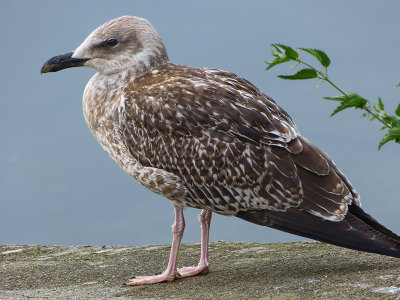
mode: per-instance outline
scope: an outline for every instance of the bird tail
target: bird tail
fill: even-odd
[[[260,225],[266,226],[287,232],[316,240],[351,249],[367,252],[380,254],[400,258],[400,237],[382,225],[356,205],[354,204],[348,206],[348,212],[343,220],[338,222],[323,220],[311,214],[304,210],[296,208],[291,208],[284,212],[264,210],[252,211],[241,211],[236,216],[247,221]]]

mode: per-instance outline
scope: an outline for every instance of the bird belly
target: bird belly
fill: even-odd
[[[165,197],[172,201],[175,206],[182,207],[186,206],[184,201],[186,197],[186,188],[181,182],[180,178],[173,174],[160,169],[146,166],[143,165],[132,155],[119,137],[119,133],[114,130],[109,130],[110,125],[97,127],[97,130],[92,130],[92,133],[96,139],[108,155],[126,172],[139,183],[152,191]],[[89,128],[93,128],[90,124]]]
[[[146,166],[139,162],[129,150],[119,132],[120,112],[120,102],[118,98],[112,97],[100,103],[94,100],[98,98],[93,88],[85,91],[83,102],[83,107],[85,119],[89,128],[93,135],[108,155],[126,172],[135,180],[150,190],[167,198],[176,206],[181,207],[185,207],[186,189],[179,177],[173,174],[157,168]]]

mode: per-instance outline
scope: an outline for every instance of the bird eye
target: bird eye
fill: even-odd
[[[107,45],[110,46],[116,46],[118,43],[117,39],[113,38],[111,38],[107,40]]]

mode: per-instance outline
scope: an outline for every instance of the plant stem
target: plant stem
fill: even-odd
[[[342,90],[328,78],[327,72],[327,68],[325,68],[325,75],[320,75],[321,72],[309,64],[304,62],[300,59],[295,60],[299,63],[303,64],[308,67],[312,69],[317,72],[318,76],[320,76],[321,79],[329,83],[333,87],[337,90],[342,94],[347,97],[349,97],[347,93],[346,93]],[[386,127],[390,129],[392,128],[391,124],[387,123],[376,114],[371,111],[368,107],[369,106],[365,106],[361,108],[363,109],[370,114],[379,121]]]
[[[336,89],[345,96],[348,97],[348,94],[343,91],[338,87],[327,77],[325,77],[325,80],[329,83]]]
[[[392,128],[392,125],[388,123],[383,120],[378,116],[371,111],[367,106],[365,106],[362,108],[373,116],[379,121],[386,127],[390,129]]]

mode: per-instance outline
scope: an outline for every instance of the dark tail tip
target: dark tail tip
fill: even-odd
[[[243,211],[238,213],[237,217],[256,224],[270,227],[290,233],[320,241],[351,249],[367,252],[380,254],[400,258],[400,237],[382,225],[356,205],[350,205],[348,213],[343,221],[337,222],[323,220],[301,209],[293,208],[289,209],[285,212],[277,212],[265,210],[255,211]]]

